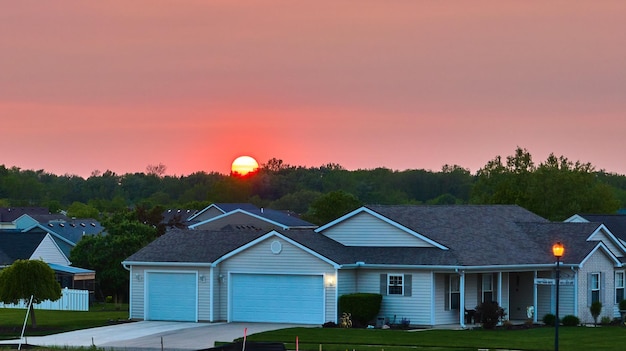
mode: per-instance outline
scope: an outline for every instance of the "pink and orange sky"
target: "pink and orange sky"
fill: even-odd
[[[518,146],[528,149],[538,164],[551,153],[593,164],[597,168],[626,175],[626,1],[291,1],[144,0],[124,1],[19,1],[5,2],[0,15],[0,165],[87,177],[93,170],[111,170],[119,174],[145,171],[148,164],[165,163],[169,175],[186,175],[197,171],[229,173],[231,162],[239,155],[251,155],[261,163],[276,157],[291,165],[316,166],[333,162],[350,169],[390,168],[395,170],[416,169],[440,170],[443,164],[457,164],[475,171],[497,155],[510,156]]]

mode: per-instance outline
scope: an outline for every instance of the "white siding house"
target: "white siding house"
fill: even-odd
[[[250,230],[172,230],[124,261],[131,277],[131,299],[130,318],[135,319],[247,322],[287,322],[319,325],[329,321],[337,322],[342,312],[338,297],[353,293],[373,293],[382,295],[382,304],[375,323],[382,320],[392,324],[408,320],[412,326],[428,326],[457,324],[463,327],[476,322],[476,307],[484,302],[496,302],[505,309],[508,319],[527,320],[529,311],[535,311],[529,318],[537,323],[544,315],[555,312],[555,259],[551,252],[552,243],[562,242],[566,249],[559,266],[563,283],[560,287],[559,309],[560,317],[572,313],[586,322],[590,321],[588,306],[592,298],[600,299],[607,306],[602,315],[616,316],[617,296],[623,293],[623,270],[621,260],[625,255],[626,249],[608,228],[598,223],[560,223],[550,222],[518,206],[504,205],[460,206],[365,206],[314,230],[264,230],[257,228]],[[171,294],[165,295],[158,292],[171,290]],[[616,275],[622,280],[616,285]]]

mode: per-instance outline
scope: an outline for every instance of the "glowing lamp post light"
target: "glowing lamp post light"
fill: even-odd
[[[556,288],[556,293],[555,324],[555,351],[558,351],[559,347],[558,346],[558,338],[559,340],[558,330],[560,322],[559,319],[559,295],[560,277],[560,273],[559,266],[560,260],[564,253],[564,245],[560,242],[556,242],[552,248],[553,254],[556,259],[556,278],[555,282]]]

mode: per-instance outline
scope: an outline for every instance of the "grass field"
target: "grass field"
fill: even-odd
[[[542,350],[554,350],[554,327],[542,327],[518,330],[422,330],[418,331],[323,328],[301,328],[285,329],[256,334],[248,336],[248,341],[269,341],[285,343],[289,350],[296,350],[295,340],[297,336],[299,342],[298,349],[304,351],[358,351],[453,351],[487,349]],[[27,328],[26,336],[44,335],[67,331],[100,326],[126,321],[128,317],[128,305],[97,305],[88,312],[56,311],[36,310],[38,329]],[[614,326],[596,327],[560,327],[559,332],[560,351],[613,350],[624,350],[626,343],[626,328]],[[26,311],[21,309],[0,309],[0,339],[14,339],[19,337]]]
[[[107,325],[121,321],[126,321],[128,317],[128,305],[102,304],[97,304],[88,311],[62,311],[40,310],[35,311],[37,323],[37,329],[30,328],[30,319],[28,320],[26,332],[25,334],[30,336],[45,335],[61,332],[87,328]],[[10,339],[19,338],[25,318],[26,310],[22,309],[16,309],[0,308],[0,339]]]
[[[511,349],[520,350],[554,350],[554,327],[543,327],[522,330],[428,330],[416,331],[318,328],[293,328],[267,332],[248,336],[249,341],[277,341],[284,342],[289,350],[296,350],[295,341],[298,336],[300,350],[323,351],[344,351],[348,350],[371,351],[404,351],[427,350],[431,351],[442,350]],[[605,326],[607,327],[559,327],[559,349],[563,351],[612,350],[624,350],[626,346],[626,327]]]

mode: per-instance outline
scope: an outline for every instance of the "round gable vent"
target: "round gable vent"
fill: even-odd
[[[282,244],[278,241],[276,240],[271,243],[271,250],[273,254],[279,254],[282,250]]]

